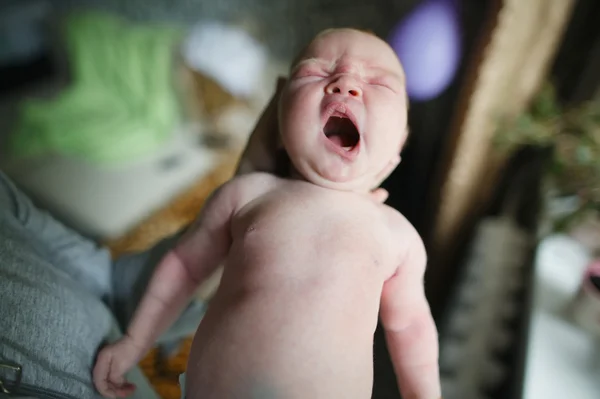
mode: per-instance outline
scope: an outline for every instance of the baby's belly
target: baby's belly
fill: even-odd
[[[196,334],[188,366],[188,398],[250,398],[263,399],[324,398],[371,398],[373,361],[372,346],[377,314],[371,311],[372,303],[356,303],[355,298],[362,298],[362,292],[358,296],[336,297],[316,282],[314,287],[284,285],[280,288],[266,287],[253,291],[246,291],[233,284],[230,290],[225,276],[224,283]]]
[[[234,240],[219,290],[196,334],[188,366],[188,398],[325,399],[366,399],[371,397],[373,365],[373,336],[377,323],[380,296],[386,273],[384,240],[373,233],[383,229],[375,225],[371,216],[345,209],[323,213],[321,204],[319,214],[308,203],[285,205],[283,201],[265,208],[260,216],[249,215],[238,223],[233,234]]]

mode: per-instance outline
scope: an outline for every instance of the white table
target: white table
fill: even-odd
[[[572,323],[563,315],[568,312],[567,307],[579,288],[583,272],[592,256],[584,248],[566,236],[557,235],[546,238],[539,246],[536,258],[534,282],[534,298],[526,361],[523,399],[600,399],[600,349],[599,340]]]
[[[2,169],[21,186],[44,206],[72,226],[91,236],[102,239],[113,239],[121,236],[153,212],[168,203],[177,195],[213,169],[218,158],[216,154],[193,143],[186,133],[176,134],[159,152],[146,159],[137,161],[128,165],[112,166],[101,166],[70,158],[55,156],[50,156],[31,161],[8,164],[0,161]]]

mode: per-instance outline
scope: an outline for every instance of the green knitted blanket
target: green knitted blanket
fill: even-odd
[[[31,99],[22,104],[18,127],[11,141],[11,154],[18,156],[33,156],[49,152],[69,155],[100,163],[119,162],[148,154],[158,149],[172,133],[180,117],[178,103],[173,85],[173,60],[174,48],[181,36],[181,31],[171,27],[148,25],[135,25],[110,15],[89,12],[72,16],[65,20],[64,28],[65,40],[73,77],[72,84],[52,100]]]

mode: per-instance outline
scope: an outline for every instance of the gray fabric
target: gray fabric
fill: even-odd
[[[92,385],[91,372],[97,351],[103,343],[114,341],[120,337],[132,314],[158,261],[171,244],[172,240],[166,240],[145,253],[127,256],[112,263],[108,250],[100,247],[59,223],[47,213],[40,210],[0,172],[0,329],[0,363],[20,364],[23,368],[22,383],[26,386],[32,386],[78,399],[99,398]],[[194,303],[164,339],[179,339],[194,332],[204,311],[204,304]],[[153,399],[158,397],[137,367],[128,377],[138,386],[134,399]],[[0,379],[10,381],[12,377],[0,369]]]

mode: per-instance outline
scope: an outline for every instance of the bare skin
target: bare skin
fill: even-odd
[[[399,212],[381,203],[382,194],[369,192],[400,161],[397,153],[405,140],[406,116],[397,110],[405,106],[401,66],[384,42],[356,31],[342,30],[319,36],[307,50],[305,60],[283,90],[280,106],[281,139],[293,165],[293,178],[285,180],[262,172],[235,178],[214,193],[194,225],[158,267],[125,338],[101,351],[93,376],[100,393],[109,397],[124,397],[134,389],[122,377],[149,349],[161,333],[172,324],[191,298],[200,283],[225,261],[225,270],[221,284],[197,332],[188,363],[186,394],[187,399],[206,398],[370,398],[373,379],[373,336],[379,314],[386,331],[388,346],[402,395],[406,399],[436,399],[441,396],[437,360],[437,334],[423,290],[426,255],[420,236]],[[353,119],[355,140],[326,133],[330,118]]]
[[[436,380],[415,379],[409,374],[429,375],[423,368],[437,369],[437,364],[424,359],[435,359],[435,332],[421,288],[426,259],[420,238],[410,224],[394,209],[374,201],[368,196],[317,187],[306,182],[282,180],[269,175],[253,174],[233,181],[214,197],[206,209],[205,220],[200,224],[219,226],[225,230],[220,234],[206,234],[201,228],[176,250],[182,268],[192,270],[194,280],[211,272],[195,260],[218,259],[224,255],[223,248],[229,248],[225,271],[220,288],[196,334],[188,366],[188,398],[258,397],[265,398],[369,398],[372,390],[372,347],[380,301],[390,343],[404,348],[402,356],[396,358],[406,380],[412,379],[413,389],[435,387]],[[201,250],[211,250],[210,256],[200,255]]]

